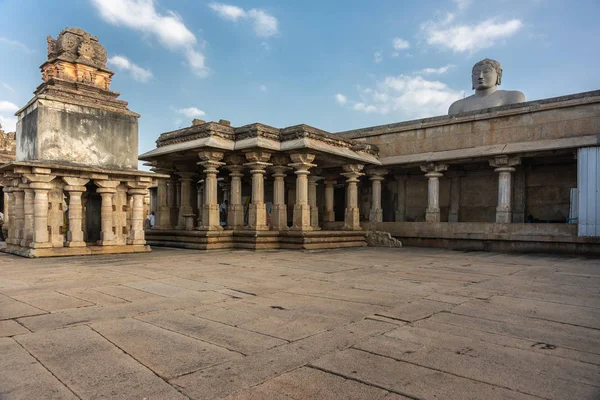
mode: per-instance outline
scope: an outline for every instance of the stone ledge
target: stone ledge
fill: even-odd
[[[151,252],[151,247],[148,245],[124,245],[104,246],[66,247],[36,248],[36,249],[25,247],[12,245],[8,245],[7,247],[0,250],[0,251],[19,256],[31,258],[52,257],[75,256],[100,255],[107,254],[145,253],[146,252]]]

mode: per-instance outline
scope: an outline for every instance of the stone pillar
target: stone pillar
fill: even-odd
[[[275,165],[272,168],[274,181],[273,188],[273,206],[271,218],[271,225],[273,230],[281,231],[288,229],[287,222],[287,207],[285,203],[285,177],[287,176],[286,171],[290,169],[286,165],[288,162],[288,157],[283,155],[277,155],[273,160]]]
[[[325,188],[324,186],[325,208],[323,218],[323,222],[335,222],[334,197],[334,186],[337,182],[332,179],[328,179],[324,181]]]
[[[219,214],[219,206],[217,196],[217,188],[218,190],[217,180],[218,168],[226,164],[220,161],[224,155],[222,152],[214,151],[202,151],[199,154],[201,161],[197,163],[204,168],[205,177],[204,186],[204,202],[202,206],[202,225],[197,228],[199,230],[221,230]]]
[[[34,248],[43,248],[52,247],[48,232],[48,192],[53,188],[51,181],[57,176],[49,175],[50,170],[42,168],[35,168],[37,173],[23,175],[26,181],[30,182],[29,187],[34,190],[33,211],[33,233],[31,242],[29,243],[29,247]]]
[[[393,175],[397,183],[397,201],[395,213],[395,222],[404,222],[406,219],[406,199],[407,185],[408,175]]]
[[[317,204],[317,186],[319,180],[323,179],[323,177],[312,175],[308,177],[308,203],[310,207],[311,222],[311,226],[313,230],[320,230],[319,223],[319,210]]]
[[[495,168],[495,172],[499,172],[498,187],[498,204],[496,210],[496,223],[512,223],[512,211],[511,207],[512,191],[511,173],[515,171],[514,166],[520,164],[520,158],[516,157],[500,156],[489,161],[491,166]]]
[[[308,177],[310,168],[317,165],[310,163],[315,159],[315,154],[303,153],[295,153],[291,155],[292,163],[288,165],[295,169],[296,179],[296,198],[293,211],[293,230],[312,230],[311,224],[310,215],[311,210],[308,201]]]
[[[167,200],[169,208],[169,229],[175,229],[178,224],[178,208],[177,181],[177,177],[171,170],[171,175],[168,182],[168,195]]]
[[[98,244],[104,246],[117,244],[113,225],[113,214],[114,210],[113,203],[113,197],[117,190],[116,188],[120,183],[119,181],[99,180],[94,182],[98,187],[97,192],[101,197],[101,231],[100,240]]]
[[[389,171],[382,169],[373,169],[369,171],[370,179],[372,183],[372,195],[371,208],[369,216],[369,222],[383,222],[383,212],[381,204],[381,183],[384,179],[384,177]]]
[[[33,240],[34,222],[34,190],[30,188],[28,184],[23,184],[24,196],[24,215],[23,230],[22,239],[20,243],[21,247],[28,247]]]
[[[7,196],[7,202],[6,206],[7,210],[7,216],[5,224],[7,224],[7,231],[6,244],[13,244],[14,238],[14,195],[13,191],[12,182],[10,182],[10,186],[4,186],[4,192]]]
[[[443,176],[442,172],[448,170],[448,165],[442,164],[429,163],[421,166],[421,171],[426,172],[425,176],[429,179],[428,184],[428,206],[426,212],[426,222],[440,222],[439,191],[439,178]]]
[[[226,158],[226,168],[230,171],[229,175],[230,181],[230,196],[227,213],[227,229],[242,229],[244,226],[244,208],[242,202],[242,182],[244,166],[242,164],[245,159],[239,155],[231,155]]]
[[[455,171],[448,175],[451,179],[450,194],[450,204],[449,209],[448,222],[459,222],[460,196],[460,188],[462,176],[465,174],[461,171]]]
[[[82,199],[82,193],[87,191],[85,185],[90,181],[87,179],[72,177],[64,177],[62,178],[66,185],[64,189],[68,194],[68,224],[69,228],[67,232],[67,238],[66,247],[85,247],[86,245],[83,234],[82,225],[83,212]]]
[[[171,225],[170,216],[170,208],[168,205],[168,180],[165,178],[158,179],[157,192],[157,203],[158,203],[156,219],[155,224],[155,229],[169,229]],[[163,173],[163,171],[157,171],[155,172]],[[164,171],[165,173],[168,171]]]
[[[147,185],[137,182],[127,182],[128,189],[127,194],[132,197],[131,227],[127,240],[127,245],[146,245],[144,229],[144,198],[148,192]]]
[[[346,182],[347,186],[346,191],[346,204],[344,224],[344,230],[361,230],[360,221],[360,212],[358,204],[358,184],[360,176],[365,174],[361,172],[365,165],[357,164],[347,164],[342,167],[345,172],[341,174],[346,177]]]
[[[204,201],[204,180],[200,180],[197,184],[197,204],[198,212],[197,225],[195,226],[199,227],[203,225],[202,220],[202,212]]]
[[[13,238],[13,244],[19,245],[24,238],[23,234],[24,222],[24,189],[21,184],[13,186],[14,204],[14,213]]]
[[[178,216],[178,224],[177,229],[184,230],[188,224],[187,225],[187,221],[192,217],[192,228],[193,226],[193,220],[195,216],[191,202],[192,188],[192,184],[195,173],[193,172],[182,172],[177,173],[180,177],[179,184],[180,182],[180,198]]]
[[[515,177],[514,181],[513,200],[513,210],[512,223],[524,223],[526,219],[526,207],[527,195],[526,188],[527,170],[525,165],[516,169]]]
[[[268,230],[269,226],[267,225],[266,208],[264,201],[264,182],[265,168],[273,164],[266,162],[272,157],[270,153],[262,151],[246,152],[246,158],[249,162],[243,165],[249,168],[252,175],[252,193],[251,202],[249,207],[248,228],[254,230]]]

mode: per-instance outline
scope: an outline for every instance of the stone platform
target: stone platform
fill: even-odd
[[[119,254],[138,253],[151,252],[150,245],[113,245],[107,246],[91,245],[79,247],[55,247],[33,248],[11,245],[10,244],[0,250],[0,251],[28,258],[49,257],[78,256],[110,254]]]
[[[149,245],[156,246],[206,250],[223,249],[240,249],[263,250],[288,249],[307,250],[328,249],[358,247],[363,247],[367,245],[364,231],[296,231],[292,230],[284,231],[225,230],[219,231],[190,231],[153,229],[145,231],[145,236]]]
[[[375,229],[389,232],[407,246],[444,248],[454,250],[489,251],[531,253],[560,253],[567,254],[600,255],[600,237],[577,237],[577,225],[562,223],[511,223],[505,224],[473,222],[441,222],[437,223],[419,222],[384,222],[382,223],[366,223],[362,225],[366,229]]]
[[[368,248],[302,252],[277,249],[268,253],[241,250],[208,252],[157,248],[150,254],[66,258],[28,259],[0,253],[0,399],[201,399],[256,400],[260,399],[487,400],[597,400],[600,395],[600,260],[581,257],[464,252],[419,248]]]

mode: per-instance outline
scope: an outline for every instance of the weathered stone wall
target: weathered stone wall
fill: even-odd
[[[484,168],[476,170],[466,171],[460,182],[459,222],[495,222],[496,216],[496,210],[498,199],[498,179],[497,175],[492,168]],[[442,219],[442,221],[447,221],[447,219]]]
[[[574,161],[572,164],[542,165],[531,166],[527,173],[526,216],[530,214],[535,218],[544,221],[566,221],[569,215],[570,195],[570,188],[577,188],[577,165]]]
[[[17,123],[17,161],[32,161],[30,160],[69,162],[107,168],[137,168],[138,130],[136,117],[106,110],[45,100],[38,100],[29,107]]]

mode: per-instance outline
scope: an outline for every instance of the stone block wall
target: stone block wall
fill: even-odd
[[[526,211],[527,215],[531,214],[535,218],[541,221],[566,221],[569,215],[570,195],[570,188],[577,188],[577,165],[575,160],[570,164],[542,165],[531,166],[527,172]]]

